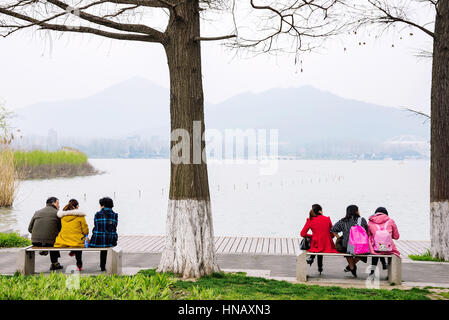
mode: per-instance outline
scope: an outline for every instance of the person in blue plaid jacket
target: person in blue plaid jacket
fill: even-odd
[[[100,198],[99,203],[101,207],[101,210],[95,214],[94,223],[93,233],[89,243],[89,247],[97,247],[101,248],[114,247],[117,245],[118,236],[117,232],[118,218],[118,214],[112,210],[113,206],[113,201],[110,197],[105,197],[101,199]],[[102,271],[106,271],[105,270],[107,255],[107,251],[100,251],[100,266]]]

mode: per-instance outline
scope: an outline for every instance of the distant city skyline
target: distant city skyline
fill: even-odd
[[[112,139],[100,138],[58,137],[57,131],[49,128],[47,136],[27,135],[20,139],[16,139],[13,143],[13,148],[20,150],[36,150],[55,151],[67,148],[79,150],[87,154],[89,158],[169,158],[169,139],[157,136],[145,137],[139,135]],[[430,143],[425,140],[412,140],[416,137],[401,136],[396,139],[379,143],[373,143],[356,141],[338,142],[326,140],[307,145],[297,146],[296,150],[285,149],[283,142],[279,146],[279,151],[274,155],[265,155],[269,158],[298,159],[349,159],[372,160],[383,160],[394,159],[398,160],[409,159],[430,159]],[[226,151],[219,154],[208,154],[208,161],[221,161],[225,159],[254,159],[250,155],[250,145],[244,145],[240,156],[232,151],[227,150],[227,146],[222,146]],[[262,155],[258,160],[264,159]]]

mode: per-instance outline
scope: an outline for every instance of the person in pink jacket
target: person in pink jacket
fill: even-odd
[[[395,245],[393,240],[398,240],[400,236],[398,229],[396,225],[395,221],[388,216],[388,211],[383,207],[378,207],[373,215],[368,218],[368,231],[369,241],[370,253],[374,255],[379,254],[394,254],[400,257],[400,253],[397,249]],[[375,238],[376,232],[380,231],[386,231],[390,234],[391,238],[391,248],[387,251],[382,252],[375,250]],[[372,267],[371,274],[374,274],[374,268],[377,266],[379,258],[374,256],[372,259]],[[381,257],[381,262],[384,270],[387,269],[387,265],[385,259]]]

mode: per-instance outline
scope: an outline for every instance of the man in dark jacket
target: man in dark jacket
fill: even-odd
[[[46,202],[46,207],[35,212],[29,224],[28,231],[32,234],[31,239],[33,246],[42,247],[53,247],[55,240],[61,229],[61,223],[60,219],[57,215],[59,208],[59,200],[55,197],[49,197]],[[64,268],[59,264],[58,259],[60,255],[59,251],[51,251],[50,254],[51,265],[50,270],[56,270]],[[48,251],[42,251],[40,255],[47,255]]]

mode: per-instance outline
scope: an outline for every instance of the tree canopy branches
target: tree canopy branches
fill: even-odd
[[[281,1],[249,0],[251,7],[256,15],[252,26],[248,26],[253,32],[247,35],[241,35],[236,41],[235,46],[259,50],[266,52],[274,50],[282,50],[287,49],[281,45],[283,40],[293,37],[295,40],[289,49],[294,52],[309,51],[322,45],[322,41],[343,31],[345,27],[340,18],[342,13],[337,8],[342,6],[342,1],[338,0],[291,0]],[[291,41],[283,42],[291,44]]]
[[[433,38],[435,33],[428,27],[434,24],[434,21],[424,22],[417,21],[412,17],[413,13],[426,7],[433,9],[437,11],[438,9],[439,0],[368,0],[360,2],[361,1],[345,1],[350,16],[354,17],[354,21],[351,23],[357,28],[377,24],[384,25],[387,27],[397,24],[405,24],[403,25],[416,28]]]
[[[4,20],[0,20],[0,31],[2,36],[6,37],[19,30],[27,28],[36,27],[40,29],[84,33],[89,33],[115,39],[164,43],[166,40],[166,35],[162,32],[143,24],[133,23],[118,22],[114,20],[132,8],[121,8],[112,14],[110,3],[116,7],[124,3],[139,3],[133,9],[139,6],[165,8],[168,6],[159,0],[111,0],[85,1],[77,2],[85,4],[77,7],[71,5],[75,1],[43,0],[16,0],[5,6],[0,6],[0,14],[9,17],[8,21]],[[99,13],[94,14],[87,11],[93,9]],[[81,22],[87,22],[91,25],[82,25]]]
[[[0,5],[0,35],[6,37],[20,30],[30,28],[67,32],[94,34],[113,39],[152,42],[165,44],[169,38],[170,21],[183,18],[179,8],[186,0],[6,0],[6,4]],[[337,34],[344,27],[333,8],[341,4],[342,0],[280,0],[276,1],[260,0],[200,0],[198,10],[202,14],[216,11],[220,15],[213,21],[214,25],[225,20],[224,14],[232,19],[233,31],[223,34],[208,36],[201,35],[191,40],[197,41],[232,40],[231,46],[266,52],[272,50],[285,50],[283,40],[287,36],[295,36],[295,43],[288,48],[295,52],[309,51],[318,46],[328,37]],[[148,25],[147,21],[152,22],[145,14],[152,9],[160,9],[168,15],[169,20],[165,31]],[[238,16],[242,11],[249,19]]]
[[[256,52],[283,51],[297,52],[310,51],[321,46],[326,39],[349,30],[376,24],[384,25],[388,27],[397,24],[402,24],[419,29],[428,35],[434,37],[431,27],[433,21],[425,23],[416,20],[411,15],[410,6],[414,4],[431,7],[438,12],[439,0],[239,0],[200,0],[198,11],[204,15],[215,11],[219,14],[211,20],[214,27],[225,20],[225,16],[232,18],[233,30],[222,34],[208,36],[198,35],[192,41],[206,41],[227,40],[230,46],[236,48],[245,48]],[[178,9],[186,0],[6,0],[6,4],[0,5],[0,35],[4,37],[23,29],[30,28],[67,32],[94,34],[113,39],[152,42],[164,44],[170,39],[168,30],[173,19],[183,19],[182,14]],[[149,26],[152,21],[146,14],[151,9],[159,9],[169,17],[165,32],[160,28]],[[217,29],[225,29],[220,25]]]

